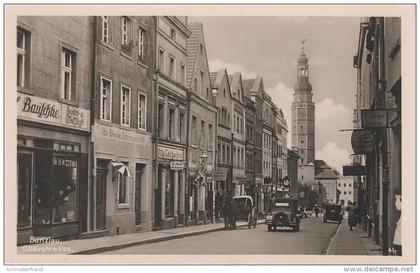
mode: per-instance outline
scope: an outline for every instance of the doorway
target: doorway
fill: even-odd
[[[106,185],[108,169],[107,167],[109,162],[105,160],[97,160],[97,168],[96,191],[96,230],[102,230],[106,228]]]
[[[141,221],[141,193],[142,177],[144,170],[144,164],[136,164],[135,181],[135,225],[140,225]]]

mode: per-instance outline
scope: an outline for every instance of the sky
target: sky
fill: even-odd
[[[258,74],[263,77],[265,91],[269,94],[276,105],[282,109],[286,117],[289,129],[288,147],[291,147],[291,107],[293,99],[293,88],[297,77],[296,61],[302,47],[301,42],[305,38],[304,50],[309,60],[309,75],[313,90],[315,105],[315,157],[324,161],[341,172],[342,166],[351,162],[350,157],[352,151],[350,142],[351,132],[342,132],[338,130],[352,128],[352,115],[355,105],[356,83],[356,71],[352,65],[353,57],[357,52],[357,48],[360,18],[356,17],[251,17],[189,17],[189,22],[202,22],[203,26],[209,67],[211,72],[226,68],[229,74],[236,72],[241,72],[244,79],[251,78]]]

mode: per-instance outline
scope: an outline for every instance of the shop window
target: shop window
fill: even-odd
[[[109,16],[101,16],[102,26],[101,40],[106,43],[108,43],[110,42],[109,27]]]
[[[61,80],[62,98],[65,100],[76,101],[76,53],[66,48],[62,48],[61,55]]]
[[[145,52],[146,38],[146,32],[143,28],[139,28],[138,36],[138,56],[139,60],[143,61],[145,56]]]
[[[17,227],[20,228],[28,226],[31,226],[32,210],[32,199],[31,193],[33,172],[32,161],[32,153],[24,151],[19,151],[17,157],[17,166],[18,196]]]
[[[130,94],[131,89],[125,86],[121,86],[121,97],[120,106],[121,124],[124,125],[129,126],[130,124],[130,103],[131,99]]]
[[[144,94],[140,93],[138,93],[138,128],[141,129],[145,130],[146,128],[146,106],[147,104],[146,97]]]
[[[109,80],[105,78],[101,77],[101,89],[100,114],[102,120],[111,121],[111,117],[112,97],[112,81]]]
[[[168,173],[170,177],[166,177],[165,182],[165,216],[173,216],[174,212],[174,176],[177,175],[177,172],[171,171],[165,173]]]
[[[30,50],[30,33],[18,27],[17,32],[17,86],[22,88],[28,85],[29,73],[29,62],[30,58],[29,54]]]
[[[35,151],[35,178],[34,189],[35,195],[34,224],[39,224],[64,223],[78,220],[78,193],[79,161],[77,157],[60,153],[53,152],[52,147],[52,142],[44,140],[36,140],[35,145],[43,149]]]

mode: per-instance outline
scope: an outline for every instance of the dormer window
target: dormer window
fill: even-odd
[[[176,38],[176,33],[175,29],[171,29],[170,34],[171,39],[175,40]]]

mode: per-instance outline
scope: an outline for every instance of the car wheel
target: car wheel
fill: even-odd
[[[276,230],[276,226],[273,226],[273,230]]]
[[[300,227],[301,226],[297,225],[293,227],[293,231],[299,231]]]
[[[271,231],[272,230],[272,226],[268,225],[268,231]]]

